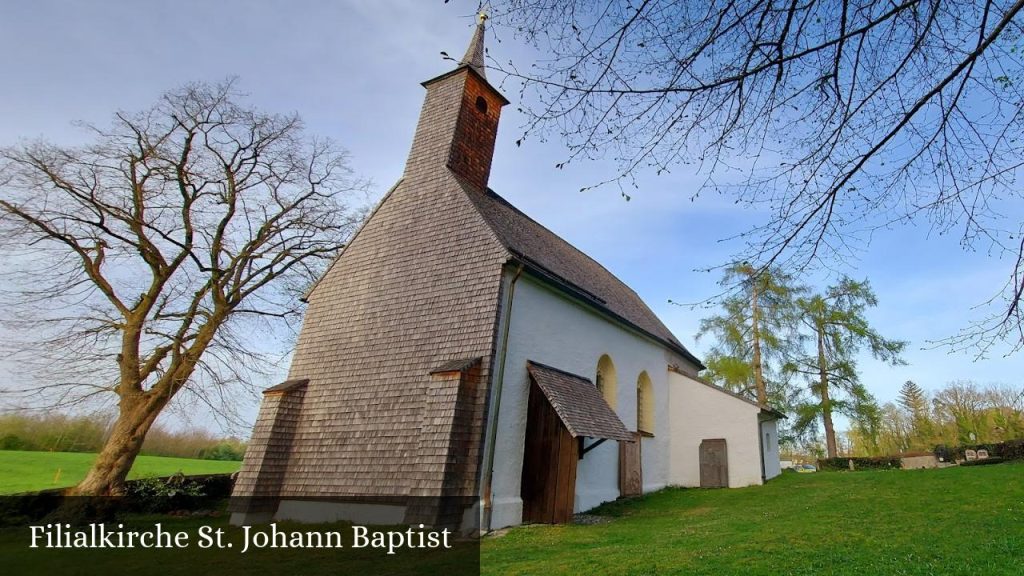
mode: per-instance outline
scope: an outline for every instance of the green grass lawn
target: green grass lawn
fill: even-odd
[[[481,556],[483,574],[586,575],[610,574],[623,575],[676,574],[696,575],[841,574],[857,575],[896,574],[1024,574],[1024,462],[989,466],[907,471],[788,473],[764,486],[729,490],[668,489],[634,501],[609,504],[594,512],[615,517],[612,522],[597,525],[531,526],[512,529],[503,536],[484,539]]]
[[[45,452],[23,451],[0,451],[0,495],[70,486],[74,485],[84,478],[96,455],[88,453]],[[145,456],[139,456],[128,478],[168,476],[179,472],[190,474],[230,473],[239,470],[241,463],[236,461],[221,461]]]

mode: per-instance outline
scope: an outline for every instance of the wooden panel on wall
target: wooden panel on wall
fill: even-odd
[[[559,420],[558,447],[558,469],[555,489],[556,493],[554,506],[552,512],[552,523],[570,523],[573,517],[575,481],[578,458],[577,454],[578,444]]]
[[[528,405],[527,425],[522,474],[523,521],[535,523],[566,523],[572,520],[574,504],[578,443],[571,435],[536,383],[531,383]]]
[[[725,439],[706,439],[701,442],[699,451],[700,487],[711,488],[728,487],[728,469],[727,446]]]
[[[641,435],[635,431],[633,441],[619,441],[619,484],[620,496],[625,497],[642,495],[641,446]]]

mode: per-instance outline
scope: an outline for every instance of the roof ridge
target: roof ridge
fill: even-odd
[[[466,196],[472,209],[483,222],[492,239],[504,250],[509,258],[516,257],[512,250],[488,219],[481,211],[475,202],[473,202],[471,194],[478,193],[476,187],[466,182],[464,178],[448,168],[447,173],[456,183]],[[513,205],[501,200],[514,209]]]
[[[684,356],[689,356],[696,360],[695,356],[681,343],[673,331],[669,329],[659,317],[631,286],[598,261],[546,226],[531,217],[489,187],[482,191],[484,196],[489,197],[540,228],[584,258],[595,265],[635,297],[651,316],[676,342],[667,342],[680,348],[685,352]],[[511,246],[509,241],[503,238],[489,218],[481,212],[479,206],[473,201],[474,206],[487,224],[494,232],[500,243],[514,256],[524,256],[545,268],[548,268],[528,254],[523,254]],[[579,285],[553,270],[548,271],[587,294],[591,294],[599,302],[606,303],[604,298]],[[462,183],[464,192],[469,196],[482,193],[477,188],[466,189],[467,185],[456,175],[457,180]],[[644,331],[649,331],[637,326]]]

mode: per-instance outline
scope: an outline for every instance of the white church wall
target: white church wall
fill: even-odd
[[[691,487],[700,485],[699,448],[702,439],[726,438],[729,482],[730,488],[762,484],[758,416],[760,409],[754,405],[676,372],[668,372],[670,391],[669,402],[672,415],[672,438],[669,479],[671,484]]]
[[[777,421],[773,419],[760,422],[763,451],[764,467],[765,479],[771,479],[781,474],[781,464],[779,454],[778,429]]]
[[[522,521],[521,478],[529,386],[526,363],[531,360],[594,380],[600,356],[607,353],[614,363],[617,381],[616,412],[628,429],[636,430],[636,383],[641,372],[647,371],[655,396],[655,434],[642,440],[642,473],[645,492],[668,485],[670,434],[666,350],[655,342],[602,316],[559,292],[524,274],[516,284],[507,347],[492,479],[492,529],[518,524]],[[618,443],[607,441],[588,453],[578,463],[574,511],[584,511],[618,497]]]

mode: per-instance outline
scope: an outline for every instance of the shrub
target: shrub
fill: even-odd
[[[955,462],[956,458],[956,451],[943,444],[935,446],[934,454],[939,461],[947,463]]]
[[[240,460],[246,445],[238,439],[219,437],[208,431],[201,429],[169,430],[160,426],[154,426],[147,435],[141,454],[147,455],[222,460]]]
[[[55,413],[26,415],[20,414],[0,414],[0,449],[11,450],[29,450],[75,452],[96,452],[101,447],[109,426],[109,419],[102,416],[92,415],[67,416]]]
[[[232,491],[234,474],[215,474],[188,476],[179,474],[171,477],[157,477],[126,481],[126,496],[122,498],[101,497],[95,498],[64,495],[65,489],[51,489],[0,499],[0,528],[7,526],[23,526],[29,522],[42,521],[67,522],[78,524],[87,521],[113,521],[122,513],[147,513],[196,512],[211,513],[221,507]]]
[[[63,452],[99,452],[109,432],[111,418],[103,415],[66,415],[57,413],[23,414],[9,413],[0,415],[0,450],[48,451]],[[241,460],[245,450],[245,443],[236,438],[224,438],[202,429],[171,431],[155,425],[147,435],[141,453],[147,455],[218,460]]]
[[[998,455],[1000,457],[1007,460],[1024,460],[1024,439],[1019,439],[1015,440],[1010,440],[1002,443]]]
[[[189,508],[204,495],[203,486],[199,483],[180,474],[166,478],[149,478],[127,483],[126,488],[127,495],[132,502],[147,512],[161,513],[180,508]]]
[[[245,451],[245,445],[238,441],[225,440],[218,443],[214,446],[208,449],[201,450],[199,455],[200,459],[226,461],[242,461]]]
[[[900,469],[902,460],[898,457],[887,457],[846,457],[826,458],[818,460],[818,466],[819,470],[834,470],[838,471],[850,469],[850,462],[853,461],[853,470],[871,470]]]
[[[35,449],[35,446],[29,441],[13,433],[8,433],[1,437],[0,438],[0,450],[13,450],[30,451]]]

